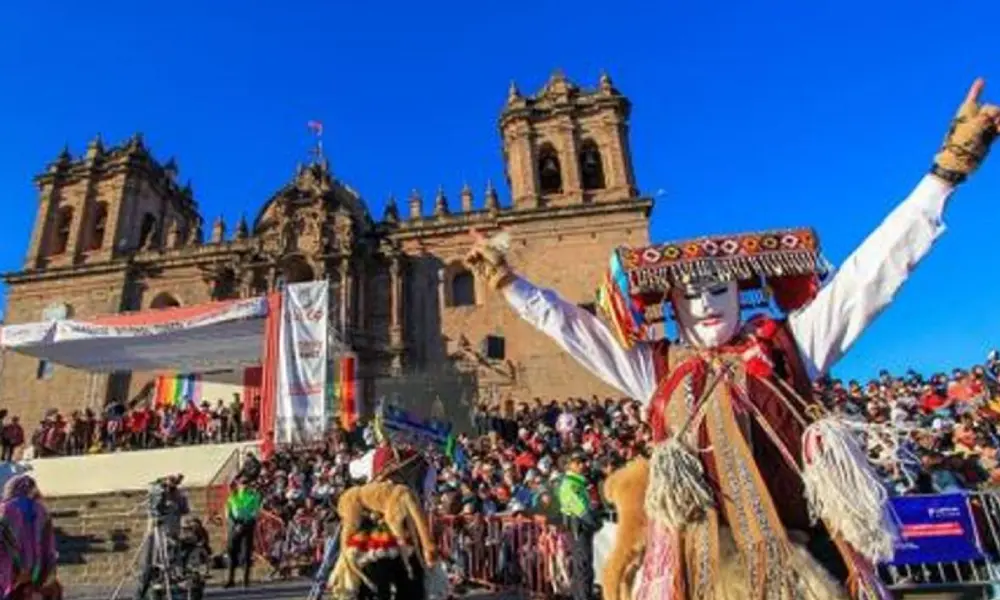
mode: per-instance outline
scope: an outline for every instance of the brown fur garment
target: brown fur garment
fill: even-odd
[[[614,545],[607,557],[601,575],[601,587],[604,600],[626,600],[630,597],[627,591],[631,589],[631,578],[646,546],[646,517],[644,507],[644,502],[649,476],[649,464],[646,458],[640,457],[631,461],[608,476],[603,485],[603,497],[615,508],[617,515],[617,528]]]
[[[850,600],[850,596],[846,592],[812,556],[807,549],[795,542],[790,542],[791,550],[791,569],[795,574],[801,598],[805,600]],[[729,528],[721,527],[720,532],[720,574],[715,595],[716,600],[745,600],[754,596],[749,587],[749,578],[744,567],[740,561],[736,546]]]
[[[617,529],[614,546],[607,557],[601,576],[603,600],[629,600],[633,587],[633,579],[646,547],[647,521],[644,505],[649,475],[649,464],[647,459],[639,457],[612,473],[605,481],[602,490],[606,500],[615,507],[618,517]],[[848,600],[849,596],[843,589],[809,553],[801,544],[792,541],[791,569],[795,572],[804,600]],[[754,596],[749,589],[749,579],[741,562],[731,532],[723,526],[720,530],[720,575],[713,597],[717,600],[745,600]]]
[[[348,548],[348,542],[360,529],[366,513],[371,512],[380,515],[392,535],[401,542],[413,539],[410,534],[411,528],[415,529],[416,539],[420,547],[422,560],[426,569],[432,566],[436,559],[436,550],[427,519],[415,494],[408,486],[387,481],[378,481],[361,486],[349,488],[341,495],[338,502],[337,511],[342,523],[341,540],[341,548]]]

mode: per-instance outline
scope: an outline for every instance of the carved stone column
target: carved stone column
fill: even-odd
[[[254,294],[253,284],[254,282],[254,272],[252,268],[244,266],[238,274],[239,297],[244,298],[251,298]]]
[[[319,281],[327,279],[327,264],[325,259],[321,258],[309,260],[309,265],[313,272],[314,280]]]
[[[351,335],[351,325],[349,317],[354,313],[351,309],[353,297],[354,278],[352,272],[350,258],[345,257],[340,261],[339,268],[341,281],[340,294],[341,292],[339,317],[345,340],[349,342]]]
[[[403,267],[401,257],[397,254],[392,254],[390,265],[390,319],[389,340],[392,354],[391,369],[394,376],[401,375],[403,366],[403,312],[404,296],[402,271]]]
[[[574,132],[574,126],[568,117],[564,117],[558,124],[558,135],[555,140],[557,151],[559,157],[562,176],[563,193],[572,196],[579,196],[582,189],[578,157],[577,141]]]
[[[356,275],[356,297],[354,303],[353,319],[355,328],[359,331],[362,331],[366,340],[368,340],[367,321],[366,317],[367,287],[369,283],[369,278],[363,262],[357,260],[354,267]]]
[[[52,234],[52,223],[53,219],[52,202],[55,193],[53,184],[49,184],[41,195],[38,211],[25,265],[25,269],[34,269],[39,267],[40,257],[50,249]]]

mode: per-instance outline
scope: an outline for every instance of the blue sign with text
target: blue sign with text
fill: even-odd
[[[976,560],[984,557],[967,495],[961,494],[946,494],[944,495],[904,497],[893,498],[891,502],[899,521],[901,537],[897,539],[895,557],[886,564],[895,565]]]

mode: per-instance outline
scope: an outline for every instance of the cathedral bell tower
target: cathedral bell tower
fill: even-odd
[[[190,184],[182,186],[177,182],[178,168],[172,159],[161,165],[150,155],[140,134],[135,134],[121,145],[106,148],[99,136],[93,139],[82,156],[74,158],[66,148],[35,180],[39,190],[39,206],[25,263],[25,270],[40,270],[52,267],[70,267],[102,262],[138,251],[180,246],[194,236],[200,225],[200,218]]]
[[[610,78],[605,74],[600,77],[597,90],[584,90],[567,80],[558,70],[549,79],[541,91],[533,96],[522,96],[515,84],[511,84],[505,108],[499,121],[507,176],[515,209],[523,209],[618,201],[636,197],[637,191],[628,140],[628,122],[631,106],[629,101],[614,88]]]

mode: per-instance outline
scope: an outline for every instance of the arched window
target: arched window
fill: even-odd
[[[143,217],[140,228],[139,243],[139,247],[145,247],[150,244],[156,231],[157,221],[154,215],[147,213]]]
[[[181,306],[180,302],[171,294],[167,292],[163,292],[154,297],[154,298],[150,305],[150,309],[161,309],[177,307]]]
[[[554,149],[551,145],[546,144],[539,150],[538,166],[540,187],[542,194],[554,194],[562,192],[562,183],[561,168],[558,156]]]
[[[89,250],[95,250],[99,249],[103,246],[107,224],[108,210],[107,203],[103,202],[98,202],[95,206],[90,239]]]
[[[605,180],[602,159],[600,151],[596,143],[592,140],[587,139],[582,143],[580,154],[580,170],[583,190],[596,190],[605,188]]]
[[[73,221],[74,212],[72,207],[63,207],[58,212],[56,222],[55,235],[53,245],[52,254],[57,255],[65,253],[67,249]]]
[[[450,281],[450,306],[455,307],[468,306],[472,306],[476,304],[475,283],[475,279],[472,273],[466,270],[461,270],[454,273]]]

